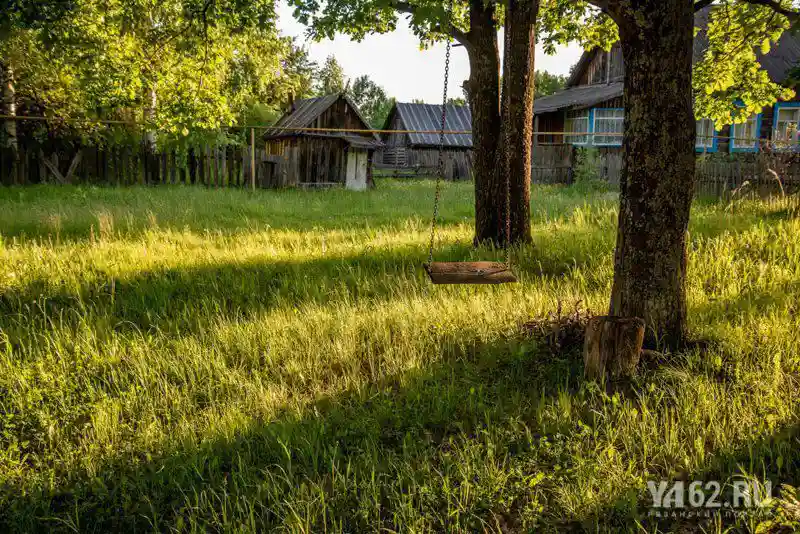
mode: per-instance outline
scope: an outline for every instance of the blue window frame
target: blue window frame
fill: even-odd
[[[775,104],[774,109],[772,137],[773,143],[777,145],[783,144],[785,148],[797,148],[798,136],[798,131],[800,131],[800,102],[780,102]]]
[[[580,110],[569,110],[565,111],[564,120],[564,138],[565,142],[580,146],[585,146],[588,144],[593,120],[593,109],[582,109]],[[574,135],[575,132],[580,135]],[[573,132],[572,136],[569,132]]]
[[[695,143],[696,152],[705,153],[712,153],[717,151],[718,137],[717,139],[718,132],[715,127],[713,119],[701,119],[696,121],[696,145]]]
[[[731,124],[729,152],[757,152],[759,148],[759,141],[762,122],[762,114],[758,113],[750,116],[745,123]]]
[[[591,141],[594,146],[622,146],[622,136],[624,129],[624,108],[592,108],[591,132],[593,133]]]

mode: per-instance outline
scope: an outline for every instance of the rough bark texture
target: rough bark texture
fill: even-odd
[[[632,376],[639,361],[645,332],[644,320],[637,318],[607,317],[601,316],[590,319],[587,325],[584,346],[585,377],[589,380],[602,380],[607,373],[612,378],[623,378]]]
[[[498,178],[502,188],[503,214],[505,219],[506,178],[509,180],[511,217],[510,240],[511,244],[528,243],[532,240],[530,222],[530,186],[532,147],[534,86],[534,68],[536,33],[536,24],[539,8],[539,0],[509,0],[506,22],[506,44],[504,65],[502,115],[503,119],[501,152],[502,164],[497,166],[505,173]],[[505,232],[500,243],[505,244]]]
[[[500,91],[499,54],[493,7],[491,3],[484,4],[483,0],[470,0],[470,28],[467,47],[470,62],[469,99],[472,116],[474,159],[473,165],[475,186],[476,242],[497,242],[504,229],[502,218],[504,206],[501,194],[504,190],[498,182],[498,174],[495,169],[497,149],[501,131],[500,116]]]
[[[612,14],[619,25],[621,45],[626,66],[624,87],[625,125],[622,178],[620,185],[620,208],[610,315],[643,318],[647,328],[644,344],[648,347],[677,347],[683,343],[686,330],[686,239],[694,182],[694,153],[695,121],[692,110],[692,84],[693,0],[627,0]]]

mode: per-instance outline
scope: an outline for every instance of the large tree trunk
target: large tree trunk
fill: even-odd
[[[503,188],[502,197],[502,212],[505,218],[507,192],[510,197],[510,227],[509,238],[511,244],[529,243],[531,239],[530,214],[530,190],[534,89],[534,68],[536,33],[536,24],[539,8],[539,0],[509,0],[506,21],[506,39],[503,83],[502,118],[502,142],[499,158],[501,162],[497,167],[500,171],[498,180]],[[506,236],[504,232],[501,243],[505,244]]]
[[[645,346],[677,347],[683,343],[686,330],[686,237],[694,184],[694,156],[695,122],[692,109],[693,0],[630,0],[614,14],[618,23],[626,70],[624,89],[625,122],[619,220],[610,315],[643,318],[647,328]]]
[[[504,205],[504,186],[498,182],[498,174],[495,169],[497,148],[500,135],[500,93],[499,54],[493,4],[481,0],[470,0],[470,28],[467,48],[470,60],[469,99],[472,116],[474,161],[473,172],[475,187],[475,243],[488,242],[498,244],[502,244],[505,227],[503,223]]]

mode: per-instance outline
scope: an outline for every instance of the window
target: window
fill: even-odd
[[[586,144],[588,139],[589,123],[589,110],[578,110],[576,111],[568,111],[565,120],[565,142],[575,144]],[[568,135],[571,133],[583,134],[581,135]]]
[[[761,120],[761,114],[754,114],[749,117],[745,123],[736,124],[732,125],[731,132],[731,142],[730,146],[732,151],[754,151],[758,149],[758,143]]]
[[[788,107],[787,105],[778,103],[775,107],[775,130],[773,140],[777,142],[792,142],[797,141],[798,123],[800,120],[800,107]]]
[[[703,151],[712,151],[716,150],[716,143],[714,121],[710,119],[701,119],[696,122],[696,149]]]
[[[606,145],[621,146],[624,121],[624,109],[598,108],[593,111],[593,130],[594,134],[593,144],[598,145]],[[601,134],[612,134],[610,135],[599,135]]]

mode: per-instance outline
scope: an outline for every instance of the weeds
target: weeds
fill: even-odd
[[[800,294],[800,223],[758,201],[741,201],[733,217],[720,204],[697,204],[693,210],[687,286],[692,337],[715,340],[708,348],[687,350],[658,365],[641,368],[630,395],[609,394],[581,380],[582,364],[572,350],[584,316],[570,308],[604,310],[610,290],[616,218],[615,199],[604,193],[568,188],[537,188],[533,195],[533,246],[518,251],[514,266],[522,283],[503,287],[432,287],[420,267],[425,260],[432,183],[384,181],[374,192],[248,192],[174,188],[105,189],[54,187],[0,190],[0,525],[3,531],[268,531],[598,531],[679,530],[648,518],[648,479],[726,480],[741,473],[797,487],[800,462],[798,419],[800,405],[797,301]],[[493,251],[471,249],[471,185],[445,184],[438,259],[492,259]],[[773,515],[777,525],[795,519],[789,497]],[[728,518],[721,526],[746,529],[757,523]],[[519,332],[525,322],[545,338]]]

